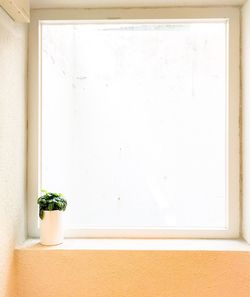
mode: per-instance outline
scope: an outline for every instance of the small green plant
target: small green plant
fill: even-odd
[[[63,198],[63,194],[59,193],[52,193],[45,190],[43,190],[41,191],[45,194],[38,198],[37,202],[39,205],[39,216],[42,220],[44,216],[44,211],[51,211],[56,210],[65,211],[65,210],[67,206],[67,202],[65,198]]]

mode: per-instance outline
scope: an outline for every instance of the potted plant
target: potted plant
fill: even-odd
[[[38,198],[37,202],[39,205],[39,216],[41,220],[40,229],[40,240],[41,244],[46,245],[55,245],[59,244],[63,242],[64,235],[63,224],[63,213],[67,206],[67,202],[61,193],[52,193],[45,190],[41,190],[44,194]]]

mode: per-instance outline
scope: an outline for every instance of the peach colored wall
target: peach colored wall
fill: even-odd
[[[250,297],[250,253],[245,252],[187,251],[112,251],[62,250],[24,250],[16,250],[16,255],[19,275],[18,284],[18,297],[147,297]]]

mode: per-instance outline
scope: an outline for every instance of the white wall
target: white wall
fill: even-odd
[[[245,4],[242,9],[242,92],[243,114],[243,235],[246,240],[250,243],[250,0],[248,0]]]
[[[23,241],[26,236],[25,211],[26,189],[26,89],[26,84],[27,44],[27,25],[16,23],[0,8],[0,297],[14,297],[15,275],[13,256],[13,250],[15,245]]]

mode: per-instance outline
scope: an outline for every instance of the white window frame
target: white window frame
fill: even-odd
[[[32,10],[31,17],[29,40],[29,78],[28,119],[28,233],[29,237],[39,237],[38,218],[38,207],[36,201],[40,192],[41,162],[41,90],[40,86],[41,78],[40,68],[41,62],[40,24],[44,22],[75,21],[92,23],[108,21],[137,20],[154,21],[161,20],[172,20],[176,19],[181,20],[224,19],[228,20],[228,36],[229,46],[228,63],[229,67],[228,72],[228,95],[227,118],[228,132],[227,170],[228,174],[227,179],[228,203],[227,207],[228,213],[228,228],[216,230],[200,229],[192,230],[188,229],[182,230],[178,229],[160,228],[162,229],[149,228],[123,229],[119,228],[113,229],[86,229],[66,230],[66,237],[111,238],[224,238],[238,238],[240,233],[240,119],[240,11],[238,7],[213,7],[209,8],[142,8],[120,9],[52,9]]]

